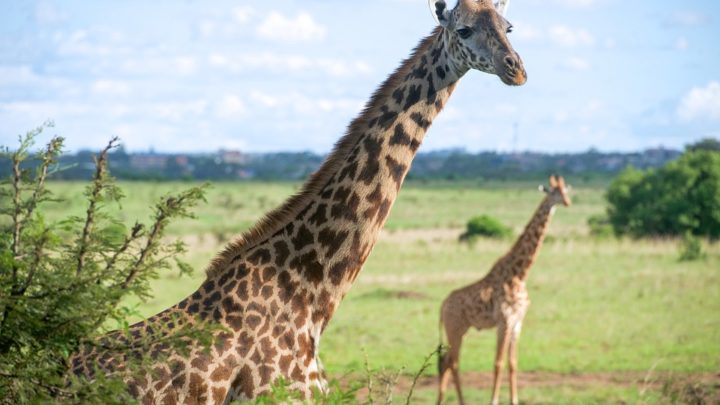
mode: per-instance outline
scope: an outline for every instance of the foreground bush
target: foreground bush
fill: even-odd
[[[616,234],[636,237],[651,236],[680,236],[688,233],[713,239],[720,238],[720,152],[703,149],[689,150],[678,159],[657,170],[640,171],[630,168],[621,173],[611,184],[607,193],[608,207],[608,218]]]
[[[153,217],[148,225],[137,223],[129,227],[106,211],[107,205],[120,203],[123,195],[108,173],[107,153],[116,146],[115,138],[95,159],[95,174],[85,193],[87,204],[82,217],[73,216],[54,223],[47,222],[43,214],[43,207],[58,202],[46,188],[47,181],[58,168],[56,163],[62,149],[63,139],[55,136],[42,151],[30,159],[30,150],[36,137],[45,127],[27,133],[16,151],[3,150],[4,157],[11,162],[11,176],[0,186],[0,403],[125,403],[131,401],[120,378],[106,378],[102,375],[94,382],[67,375],[69,357],[82,345],[93,345],[94,337],[110,328],[128,329],[128,316],[134,311],[120,304],[127,297],[133,295],[143,299],[150,296],[149,282],[162,272],[177,267],[181,273],[190,272],[189,267],[177,259],[184,250],[183,243],[162,241],[166,228],[172,219],[191,216],[189,209],[204,199],[204,188],[192,188],[177,195],[164,196],[155,204]],[[171,346],[180,347],[186,338],[208,340],[206,330],[200,329],[175,332],[168,340]],[[141,359],[126,364],[130,373],[141,365]],[[130,348],[118,347],[120,353]]]
[[[471,241],[477,237],[504,238],[512,235],[512,230],[496,219],[487,215],[483,215],[473,218],[467,223],[465,232],[460,237],[460,241]]]

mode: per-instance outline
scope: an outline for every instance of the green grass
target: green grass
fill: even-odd
[[[520,344],[520,367],[521,371],[546,371],[562,373],[633,372],[659,371],[685,373],[714,372],[720,369],[720,247],[705,244],[706,258],[693,262],[679,262],[679,241],[594,240],[589,235],[586,218],[604,212],[602,188],[575,188],[573,206],[557,208],[548,239],[527,281],[532,304],[526,317]],[[356,283],[340,307],[323,336],[320,353],[331,376],[364,370],[365,351],[373,368],[406,369],[409,373],[419,368],[424,357],[438,346],[438,305],[450,291],[482,277],[496,259],[505,252],[513,240],[496,241],[482,240],[471,246],[455,241],[467,219],[480,214],[492,215],[519,233],[543,196],[530,184],[494,184],[490,185],[412,184],[405,185],[388,221],[386,229]],[[145,316],[156,313],[195,290],[203,278],[203,268],[220,248],[222,240],[249,227],[258,218],[299,188],[295,183],[222,183],[214,185],[208,195],[208,204],[197,209],[198,221],[182,221],[172,226],[170,232],[187,240],[192,250],[187,259],[198,270],[190,280],[169,273],[155,282],[156,297],[138,306],[138,311]],[[654,402],[655,392],[640,398],[635,386],[576,388],[559,386],[555,387],[530,387],[521,391],[521,398],[528,403],[563,403]],[[128,222],[149,216],[148,206],[161,194],[187,186],[182,183],[122,183],[128,197],[121,212]],[[495,335],[492,331],[469,332],[462,348],[461,370],[490,371],[493,359]],[[51,188],[71,201],[53,210],[50,217],[82,213],[82,187],[76,183],[55,183]],[[488,400],[489,392],[467,387],[470,404]],[[435,396],[434,387],[417,391],[420,403],[427,403]],[[426,373],[435,374],[434,365]]]
[[[631,387],[612,387],[594,386],[590,388],[564,387],[529,387],[518,392],[522,404],[526,405],[537,404],[568,405],[573,404],[594,405],[638,403],[656,403],[660,401],[660,395],[655,392],[647,393],[641,396],[637,388]],[[466,403],[473,404],[488,403],[491,396],[491,390],[487,389],[483,390],[468,387],[463,389],[463,395]],[[413,398],[413,404],[431,404],[435,402],[438,394],[433,390],[421,390]],[[507,388],[503,387],[500,398],[500,403],[509,403],[509,394]],[[454,404],[458,403],[453,387],[453,392],[448,392],[446,404]]]
[[[386,224],[387,230],[414,229],[452,228],[464,227],[468,219],[481,213],[487,213],[512,226],[519,232],[543,195],[537,191],[537,185],[521,184],[511,187],[505,184],[484,186],[469,184],[460,186],[443,183],[418,184],[410,183],[404,187]],[[243,182],[239,183],[214,183],[207,193],[208,204],[199,207],[196,211],[199,220],[182,220],[170,226],[170,234],[183,235],[206,233],[237,233],[251,226],[265,213],[279,205],[290,195],[299,190],[300,185],[296,183],[268,183]],[[187,188],[190,183],[176,182],[120,182],[127,197],[121,207],[110,207],[130,224],[137,219],[149,218],[151,204],[163,195]],[[577,203],[572,210],[557,219],[561,229],[571,233],[585,228],[585,221],[588,216],[602,212],[602,188],[577,188],[572,196]],[[50,219],[57,219],[69,214],[82,215],[84,211],[84,183],[78,182],[51,183],[50,188],[64,201],[59,204],[53,204],[50,210]]]

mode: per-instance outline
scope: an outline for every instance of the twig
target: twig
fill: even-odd
[[[31,217],[34,210],[39,202],[40,196],[44,189],[45,183],[48,173],[49,166],[55,161],[55,157],[59,152],[62,146],[63,138],[59,137],[53,137],[46,147],[46,151],[42,156],[43,160],[40,167],[38,168],[35,188],[27,206],[27,211],[23,223]]]
[[[646,392],[649,387],[651,379],[651,376],[654,370],[662,359],[657,359],[653,364],[647,372],[643,379],[643,384],[641,389],[640,390],[639,395],[642,399]]]
[[[79,249],[77,260],[76,275],[80,274],[84,266],[85,258],[87,251],[88,240],[94,220],[96,210],[96,206],[100,194],[104,188],[104,179],[106,171],[107,157],[109,150],[115,147],[119,137],[113,137],[105,148],[104,148],[95,162],[96,168],[90,199],[90,203],[86,212],[86,219],[81,238],[79,242]]]
[[[55,386],[49,385],[39,380],[29,377],[16,374],[7,373],[0,371],[0,377],[3,377],[13,379],[26,379],[51,393],[52,394],[57,396],[61,396],[70,398],[74,397],[72,392]]]
[[[130,234],[125,239],[122,245],[113,255],[108,261],[105,269],[101,277],[98,277],[96,284],[98,284],[105,278],[103,277],[107,275],[113,270],[116,263],[119,257],[126,252],[130,245],[142,235],[142,231],[143,227],[142,224],[136,222],[132,229]]]
[[[40,264],[45,246],[49,239],[49,230],[45,229],[40,239],[36,244],[35,248],[33,251],[33,259],[29,269],[27,277],[23,285],[17,292],[16,296],[22,296],[27,290],[31,284],[35,274]]]
[[[165,211],[161,209],[156,216],[156,220],[149,234],[145,245],[142,249],[139,256],[130,269],[124,281],[120,286],[125,290],[135,278],[140,270],[141,267],[150,252],[154,246],[158,235],[163,227],[162,224],[167,217]]]
[[[368,388],[368,404],[372,405],[374,404],[373,393],[373,388],[372,377],[369,365],[369,360],[365,348],[363,348],[364,358],[364,363],[366,376],[366,380]]]
[[[121,285],[122,288],[127,288],[136,277],[146,259],[152,252],[155,247],[158,238],[162,235],[168,219],[174,215],[175,211],[178,207],[182,207],[185,201],[191,195],[182,195],[178,197],[168,197],[163,203],[159,204],[155,219],[149,234],[145,245],[141,250],[138,258],[130,269],[125,280]]]
[[[442,345],[440,345],[425,358],[423,363],[419,371],[415,375],[412,382],[410,389],[408,393],[406,401],[406,405],[409,405],[412,396],[416,385],[418,380],[422,374],[430,365],[430,361],[435,355],[439,356],[441,355]]]
[[[13,163],[13,202],[14,210],[12,215],[13,227],[13,238],[11,248],[12,257],[16,258],[20,249],[20,235],[21,225],[20,216],[22,208],[21,205],[21,184],[22,174],[20,166],[23,150],[21,149],[12,155]],[[12,276],[13,284],[14,286],[16,282],[18,268],[16,264],[13,264]]]
[[[394,377],[389,378],[385,383],[386,396],[385,401],[385,405],[391,405],[392,403],[393,391],[395,386],[396,386],[402,372],[403,372],[405,368],[404,366],[398,370]]]

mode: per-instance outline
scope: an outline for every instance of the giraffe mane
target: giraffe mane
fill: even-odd
[[[392,92],[399,84],[403,82],[412,69],[412,62],[425,52],[433,41],[440,35],[443,27],[437,26],[430,35],[421,40],[411,53],[389,77],[377,88],[359,115],[351,122],[344,136],[337,141],[332,150],[318,170],[314,172],[304,184],[301,190],[290,197],[278,207],[269,212],[248,230],[242,233],[227,244],[223,250],[213,258],[206,270],[206,277],[211,278],[223,271],[237,255],[262,242],[280,230],[288,221],[292,219],[311,201],[312,197],[320,192],[340,168],[360,139],[374,111],[380,108],[386,99],[390,98]]]

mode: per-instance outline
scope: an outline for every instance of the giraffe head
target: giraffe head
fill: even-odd
[[[446,30],[448,41],[445,45],[446,51],[458,70],[462,72],[473,69],[496,75],[507,85],[523,85],[526,81],[526,74],[521,58],[514,50],[506,35],[511,32],[512,26],[503,16],[510,0],[499,0],[494,4],[492,0],[459,0],[454,9],[448,9],[445,0],[428,0],[431,10],[438,24]]]
[[[553,205],[562,204],[566,206],[570,206],[571,202],[569,195],[572,186],[566,185],[563,177],[552,175],[549,180],[549,188],[543,185],[539,186],[540,190],[546,193]]]

